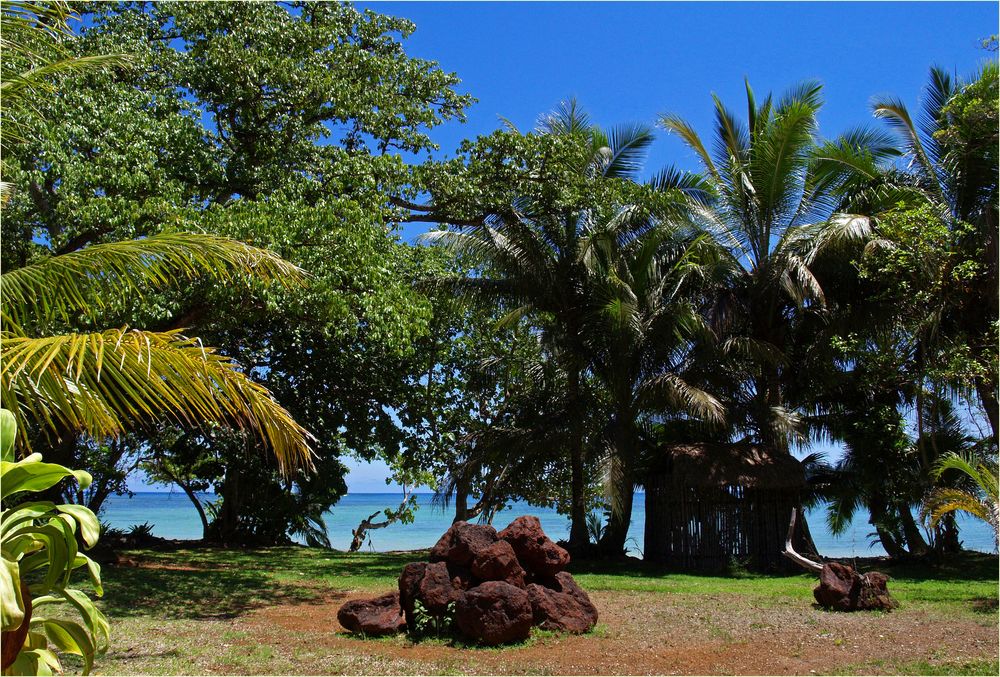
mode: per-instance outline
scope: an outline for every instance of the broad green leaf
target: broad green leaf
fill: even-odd
[[[15,661],[6,672],[15,675],[31,675],[50,676],[57,672],[61,672],[62,668],[55,654],[47,649],[39,648],[38,649],[22,650]]]
[[[79,655],[84,659],[83,674],[89,674],[93,664],[93,659],[96,652],[93,641],[84,628],[75,622],[58,619],[41,619],[40,625],[44,628],[46,636],[58,651]],[[34,620],[31,626],[35,626]]]
[[[93,547],[97,543],[100,533],[100,523],[96,516],[91,510],[84,506],[72,504],[65,504],[57,507],[62,512],[71,515],[78,523],[80,527],[80,533],[87,548]]]
[[[16,420],[12,412],[4,408],[0,408],[0,455],[3,461],[12,461],[14,445],[17,431],[16,426]]]
[[[4,536],[24,522],[40,518],[44,516],[55,509],[55,504],[47,501],[39,501],[37,502],[23,503],[10,510],[3,511],[0,521],[0,535]]]
[[[24,618],[24,604],[21,592],[19,567],[17,563],[4,558],[0,567],[0,606],[2,610],[0,617],[2,621],[2,630],[5,632],[13,630],[21,626]]]
[[[75,569],[85,565],[87,568],[90,580],[95,589],[95,593],[98,597],[103,596],[103,588],[101,578],[101,565],[83,553],[78,553],[77,557],[73,565]]]
[[[0,488],[0,498],[7,498],[13,494],[25,491],[39,492],[48,489],[67,477],[75,477],[82,489],[89,486],[92,480],[90,475],[84,471],[74,471],[56,464],[45,463],[25,460],[18,463],[3,463],[2,474],[2,488]]]
[[[98,652],[105,651],[110,635],[110,626],[104,614],[100,612],[86,594],[79,590],[68,588],[32,600],[35,608],[51,604],[60,604],[69,603],[76,609],[83,619],[86,626],[94,637]]]
[[[67,567],[75,557],[76,551],[75,537],[71,534],[68,540],[66,536],[66,530],[58,524],[66,525],[60,520],[55,520],[43,525],[30,525],[13,532],[12,537],[24,534],[29,534],[45,544],[45,554],[50,565],[43,582],[30,585],[33,592],[44,593],[50,590],[57,585]]]

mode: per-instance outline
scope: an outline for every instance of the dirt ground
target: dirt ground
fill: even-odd
[[[872,674],[896,672],[896,665],[924,660],[933,665],[945,657],[951,662],[998,657],[998,632],[995,612],[982,613],[982,618],[946,618],[916,610],[887,613],[837,613],[775,601],[775,606],[754,606],[737,596],[692,596],[655,593],[602,591],[591,595],[601,614],[596,631],[584,636],[545,635],[520,646],[501,649],[456,648],[437,640],[414,643],[403,637],[367,641],[348,635],[336,621],[336,611],[344,601],[364,594],[337,595],[311,603],[258,608],[239,622],[249,644],[279,644],[299,654],[308,649],[316,659],[299,663],[300,675],[329,672],[326,662],[356,667],[357,672],[368,674],[402,673],[417,674],[795,674],[802,675],[853,672]]]

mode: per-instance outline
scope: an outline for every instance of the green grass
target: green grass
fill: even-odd
[[[662,570],[639,563],[618,563],[588,562],[575,566],[573,573],[584,588],[590,590],[640,591],[688,595],[723,595],[732,594],[754,598],[759,605],[780,605],[792,600],[811,600],[816,578],[809,574],[778,576],[740,572],[730,575],[665,574]],[[889,591],[903,604],[959,613],[987,612],[996,610],[998,573],[997,556],[968,552],[947,559],[940,564],[918,563],[889,564],[882,561],[874,567],[890,576]],[[864,571],[872,569],[871,563],[862,562],[859,567]]]
[[[99,603],[113,624],[112,649],[97,662],[99,672],[143,674],[382,673],[463,674],[496,665],[498,651],[556,651],[568,638],[536,629],[528,641],[509,649],[484,648],[444,639],[399,636],[374,640],[352,639],[323,627],[316,628],[317,637],[337,637],[336,648],[306,641],[285,642],[278,627],[262,629],[246,622],[247,614],[274,606],[323,604],[333,608],[349,596],[377,594],[393,589],[405,563],[427,559],[426,551],[403,553],[344,553],[299,547],[277,547],[249,550],[198,548],[132,551],[124,554],[143,565],[104,567],[105,596]],[[770,576],[742,573],[727,576],[669,573],[638,563],[572,563],[570,570],[584,588],[624,605],[650,609],[650,623],[676,622],[678,611],[703,633],[704,641],[738,645],[752,632],[766,638],[777,627],[766,609],[798,619],[806,636],[831,631],[825,626],[844,616],[816,610],[811,596],[816,577],[806,575]],[[940,564],[879,565],[891,577],[890,590],[902,605],[894,614],[869,614],[865,617],[878,624],[908,617],[996,628],[998,567],[996,556],[966,553]],[[913,655],[895,663],[863,660],[846,652],[837,674],[997,674],[996,661],[975,651],[950,656],[944,647],[941,654]],[[630,632],[603,619],[588,635],[592,642],[632,643]],[[725,622],[725,616],[746,609],[765,609],[743,626]],[[553,669],[543,662],[511,665],[512,672],[544,673]],[[436,654],[436,659],[411,658],[415,649]]]

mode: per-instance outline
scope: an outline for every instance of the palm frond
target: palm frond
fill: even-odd
[[[23,98],[29,95],[39,95],[53,91],[55,87],[52,79],[57,76],[77,74],[127,66],[132,62],[128,54],[106,54],[66,58],[39,66],[20,73],[10,74],[0,82],[0,104],[6,111],[20,103]]]
[[[593,125],[589,116],[574,96],[561,102],[556,109],[541,116],[538,121],[537,128],[542,133],[558,135],[566,134],[589,133]]]
[[[606,134],[610,153],[606,162],[602,163],[602,173],[605,177],[628,178],[634,178],[644,165],[650,146],[655,138],[653,130],[647,125],[638,123],[615,126]]]
[[[918,168],[925,181],[935,193],[935,197],[941,202],[945,203],[945,196],[934,166],[925,151],[923,143],[906,106],[899,98],[890,96],[875,99],[873,103],[873,112],[876,117],[886,120],[889,124],[900,136],[903,141],[905,149],[914,157]]]
[[[954,512],[964,512],[989,524],[993,528],[996,542],[998,530],[998,515],[996,506],[970,492],[960,489],[941,488],[933,491],[924,503],[923,514],[929,521],[931,528],[936,528],[940,521],[947,515]]]
[[[0,397],[17,418],[20,443],[28,448],[27,431],[36,427],[55,440],[68,432],[82,432],[97,438],[115,436],[130,428],[161,421],[198,425],[209,422],[222,422],[253,430],[274,452],[284,470],[311,465],[310,434],[293,420],[290,414],[273,400],[267,390],[241,373],[234,362],[177,331],[151,332],[125,328],[87,334],[68,334],[34,339],[7,333],[0,340]]]
[[[136,240],[95,245],[5,273],[0,278],[0,308],[5,319],[21,325],[30,318],[40,319],[77,312],[90,312],[104,307],[108,298],[120,298],[126,294],[142,294],[144,290],[165,288],[198,277],[207,277],[224,282],[250,278],[266,282],[275,281],[288,285],[301,283],[305,276],[304,271],[270,252],[233,240],[212,235],[187,233],[167,233]]]
[[[928,158],[936,166],[941,160],[940,148],[934,134],[941,126],[942,122],[941,118],[942,110],[956,92],[956,87],[947,71],[937,66],[931,66],[929,84],[925,88],[921,103],[921,110],[918,122],[923,137],[923,141]]]
[[[644,390],[655,396],[660,396],[672,407],[677,411],[691,414],[712,423],[718,423],[724,421],[725,409],[721,402],[709,393],[688,383],[677,374],[667,373],[653,378],[644,386]]]
[[[829,194],[839,201],[862,187],[879,180],[884,174],[884,163],[900,155],[893,139],[883,131],[875,128],[860,127],[848,131],[834,141],[827,141],[814,147],[810,154],[810,184],[808,189],[813,199],[820,199]]]
[[[716,130],[716,165],[729,167],[731,172],[735,169],[737,173],[748,159],[746,155],[749,145],[749,138],[747,129],[725,105],[717,95],[712,95],[715,108]],[[734,184],[737,179],[733,179]]]
[[[701,174],[679,170],[678,168],[671,166],[663,169],[646,183],[657,192],[678,192],[697,204],[703,206],[709,204],[713,198],[714,191],[711,183]]]
[[[678,115],[674,114],[662,114],[659,118],[659,125],[668,131],[678,134],[681,138],[691,149],[695,151],[707,172],[718,181],[720,177],[711,156],[705,147],[700,137],[691,125]]]

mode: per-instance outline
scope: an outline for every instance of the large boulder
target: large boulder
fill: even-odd
[[[453,524],[442,536],[430,551],[430,562],[441,562],[446,561],[458,566],[470,566],[478,554],[489,547],[498,540],[497,532],[492,526],[472,524],[462,521]]]
[[[447,610],[448,605],[458,600],[463,589],[461,579],[457,576],[453,577],[449,570],[447,562],[434,562],[426,565],[423,577],[418,586],[417,597],[430,614],[437,615],[444,614]]]
[[[471,571],[476,578],[482,581],[503,581],[520,588],[525,588],[525,572],[520,564],[512,547],[507,541],[499,540],[486,549],[479,552],[473,561]]]
[[[529,637],[533,619],[532,606],[526,591],[501,581],[487,581],[469,590],[462,595],[457,604],[455,618],[458,629],[467,637],[488,645],[494,645],[520,641]]]
[[[550,539],[543,531],[539,519],[533,516],[523,516],[515,519],[503,530],[499,533],[499,537],[511,545],[522,567],[537,576],[550,577],[566,568],[570,560],[569,553]]]
[[[544,587],[558,593],[564,594],[574,599],[580,607],[581,612],[591,627],[597,623],[599,613],[586,592],[582,589],[569,572],[563,571],[552,577],[540,578],[538,582]]]
[[[814,590],[814,596],[818,604],[826,608],[842,611],[869,610],[890,610],[898,607],[898,602],[892,598],[887,589],[888,576],[877,572],[861,574],[850,566],[835,562],[824,563],[820,576],[820,583]]]
[[[574,596],[536,584],[529,584],[526,589],[531,603],[533,616],[533,623],[544,629],[579,634],[589,631],[596,623],[596,611],[590,604],[587,608]]]
[[[398,580],[399,596],[401,606],[407,623],[411,628],[415,627],[414,607],[420,584],[423,579],[427,565],[427,562],[416,562],[405,565]]]
[[[340,607],[337,614],[338,622],[346,629],[351,632],[372,636],[378,636],[396,634],[406,629],[406,624],[401,610],[399,593],[394,592],[372,599],[353,600],[347,602]]]

